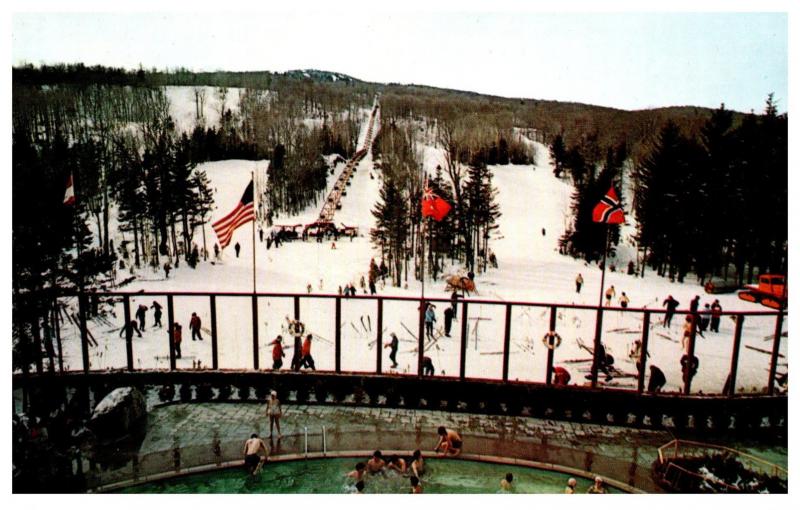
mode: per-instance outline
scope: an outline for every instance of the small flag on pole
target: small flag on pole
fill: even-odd
[[[70,173],[68,177],[66,190],[65,192],[63,204],[69,206],[75,205],[75,198],[72,173]]]
[[[237,205],[229,214],[213,223],[212,226],[220,242],[220,248],[224,249],[230,242],[234,231],[239,227],[249,222],[254,220],[255,215],[254,210],[253,183],[252,178],[240,201]]]
[[[612,185],[607,193],[595,207],[592,216],[594,222],[612,224],[620,224],[624,223],[624,212],[621,207],[615,191]]]
[[[436,221],[440,221],[447,215],[451,208],[449,203],[434,193],[432,189],[428,186],[426,180],[426,184],[422,201],[422,216],[432,216]]]

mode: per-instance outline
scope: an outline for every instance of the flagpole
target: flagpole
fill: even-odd
[[[600,289],[599,300],[598,306],[602,308],[603,304],[602,300],[604,291],[604,283],[606,267],[606,258],[608,250],[609,242],[609,224],[605,222],[605,242],[602,263],[602,268]]]
[[[602,263],[602,268],[600,289],[598,306],[596,320],[593,353],[593,360],[590,375],[591,388],[597,387],[598,367],[599,360],[597,356],[601,342],[602,329],[603,307],[603,297],[606,262],[609,240],[609,230],[608,223],[605,223],[605,242]]]
[[[253,277],[253,293],[256,294],[256,254],[255,231],[255,227],[256,219],[255,214],[252,223],[252,253],[253,259],[252,265],[253,269],[252,273]],[[255,173],[251,169],[251,180],[253,183],[253,188],[254,209],[257,210],[256,206],[257,194],[255,188],[255,179],[254,177]]]

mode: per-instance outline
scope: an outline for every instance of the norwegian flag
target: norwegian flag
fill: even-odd
[[[64,197],[63,204],[69,206],[73,206],[75,203],[75,198],[72,173],[70,173],[67,182],[67,186]]]
[[[598,204],[594,207],[592,217],[594,222],[612,224],[621,224],[625,222],[624,214],[613,186],[612,186]]]
[[[435,221],[440,221],[447,215],[451,208],[449,203],[434,193],[431,187],[429,187],[426,180],[426,185],[424,190],[421,209],[422,209],[422,217],[429,216],[433,217]]]

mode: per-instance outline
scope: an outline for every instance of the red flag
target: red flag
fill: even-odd
[[[421,211],[423,217],[428,216],[433,217],[435,221],[440,221],[447,215],[451,208],[449,203],[436,195],[430,187],[428,187],[426,182],[426,187],[423,195]]]
[[[63,204],[66,205],[71,206],[75,204],[75,198],[72,173],[70,173],[68,177],[67,183],[67,187],[65,192]]]
[[[624,223],[624,212],[621,207],[613,185],[607,193],[595,207],[592,216],[594,222],[612,224],[620,224]]]
[[[213,223],[212,226],[219,240],[221,249],[224,249],[230,242],[234,231],[240,226],[254,220],[255,216],[254,211],[253,181],[251,180],[238,204],[229,214]]]

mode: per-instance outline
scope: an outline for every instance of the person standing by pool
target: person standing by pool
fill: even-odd
[[[458,456],[461,452],[463,445],[462,437],[455,431],[445,428],[444,426],[440,426],[437,431],[439,437],[439,441],[437,445],[433,450],[437,452],[441,450],[443,455]]]
[[[245,442],[243,450],[244,460],[244,464],[251,475],[255,474],[264,462],[269,454],[265,443],[260,439],[256,433],[253,433],[250,438]],[[263,449],[264,453],[264,459],[259,454],[259,452]]]
[[[266,414],[269,418],[269,424],[270,432],[268,437],[271,438],[273,435],[273,424],[277,428],[278,438],[282,437],[280,426],[280,420],[282,413],[281,403],[277,397],[277,392],[272,389],[269,399],[267,403]]]
[[[595,479],[595,483],[587,490],[587,494],[607,494],[607,490],[604,484],[602,477],[598,476]]]
[[[575,494],[575,489],[577,484],[577,480],[574,478],[569,478],[567,485],[564,492],[566,494]]]
[[[507,473],[500,483],[500,486],[503,491],[512,491],[513,489],[513,484],[512,486],[513,478],[513,474],[511,473]]]
[[[410,476],[411,489],[410,493],[413,494],[419,494],[423,493],[423,489],[420,482],[419,478],[415,476]]]

